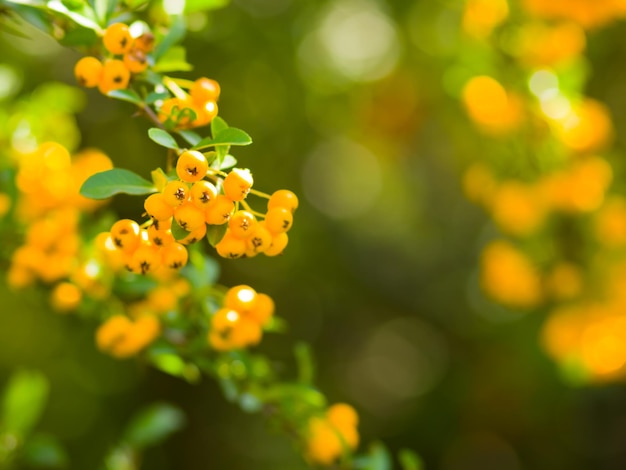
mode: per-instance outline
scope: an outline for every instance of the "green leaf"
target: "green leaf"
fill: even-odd
[[[424,467],[423,462],[417,454],[411,450],[407,449],[401,449],[398,454],[398,459],[402,467],[402,470],[423,470]]]
[[[234,167],[237,163],[237,161],[232,155],[228,154],[226,155],[225,155],[220,164],[218,168],[222,170]]]
[[[108,91],[107,96],[124,101],[132,103],[139,106],[143,106],[143,102],[139,96],[134,90],[130,89],[121,89],[117,90]]]
[[[173,46],[158,60],[152,68],[153,71],[158,72],[165,72],[188,71],[194,70],[192,65],[186,61],[186,49],[182,46]]]
[[[392,470],[392,460],[390,455],[387,449],[383,444],[379,442],[375,442],[370,446],[369,455],[369,466],[366,467],[367,470]]]
[[[196,133],[192,131],[188,130],[180,130],[176,132],[191,145],[195,145],[202,140],[202,137]]]
[[[146,180],[140,176],[126,169],[117,169],[112,169],[97,173],[89,177],[83,184],[80,189],[80,193],[82,196],[94,199],[105,199],[114,195],[122,193],[134,195],[142,195],[152,193],[156,190],[152,183]]]
[[[261,410],[263,406],[263,403],[257,396],[247,392],[245,392],[240,395],[239,399],[239,403],[241,408],[244,412],[251,413],[255,413]]]
[[[225,120],[218,116],[216,116],[211,122],[211,134],[214,136],[218,134],[220,132],[228,128],[229,127]]]
[[[169,181],[168,177],[165,173],[161,168],[157,168],[151,172],[151,178],[153,182],[154,186],[157,190],[157,191],[162,192],[165,187]]]
[[[145,104],[153,104],[157,101],[162,100],[164,100],[170,97],[170,94],[166,92],[151,92],[146,96],[145,101],[144,99]]]
[[[314,364],[310,347],[307,343],[299,342],[294,346],[294,353],[296,360],[298,372],[298,382],[302,384],[311,385],[314,377]]]
[[[186,0],[184,12],[187,13],[191,13],[195,12],[215,9],[224,7],[229,4],[230,0]]]
[[[94,9],[99,22],[103,27],[107,25],[109,19],[114,12],[116,7],[118,3],[118,0],[95,0]]]
[[[148,131],[149,138],[159,145],[171,149],[180,149],[176,141],[167,131],[157,128],[150,128]]]
[[[75,47],[79,46],[84,47],[89,47],[95,45],[99,39],[97,34],[94,30],[87,28],[81,28],[76,28],[69,31],[59,40],[59,43],[64,46],[71,47]]]
[[[92,9],[86,5],[83,9],[83,13],[79,13],[69,9],[59,0],[48,0],[47,5],[48,9],[60,14],[71,20],[75,23],[98,32],[102,31],[101,30],[100,26],[90,18],[84,15],[89,12],[94,16]]]
[[[186,365],[184,361],[178,355],[174,354],[159,354],[150,358],[155,367],[164,372],[171,375],[181,377],[182,376]]]
[[[209,225],[207,228],[207,233],[206,237],[211,246],[215,247],[221,240],[225,235],[228,224],[227,223],[219,225]]]
[[[125,433],[125,441],[134,447],[143,448],[149,446],[158,444],[175,432],[180,430],[184,425],[186,420],[182,411],[178,408],[166,403],[155,403],[144,409],[132,419]]]
[[[189,261],[182,272],[189,281],[194,289],[201,289],[216,283],[219,277],[220,269],[219,263],[213,258],[208,256],[200,249],[196,246],[189,247]]]
[[[36,371],[30,371],[26,370],[14,373],[10,378],[9,382],[5,390],[2,403],[2,413],[0,416],[0,422],[6,431],[24,436],[30,432],[39,418],[43,410],[47,400],[49,387],[48,381],[44,375]]]
[[[224,129],[218,132],[216,136],[212,138],[210,137],[203,139],[193,148],[197,150],[209,147],[213,147],[219,145],[250,145],[252,142],[252,138],[244,131],[235,127],[229,127],[228,129]]]
[[[178,15],[173,17],[173,21],[167,34],[158,44],[154,52],[155,61],[158,61],[172,46],[180,41],[184,38],[186,30],[186,25],[184,15]]]
[[[22,461],[29,467],[56,468],[67,467],[68,459],[66,452],[61,446],[57,439],[51,436],[40,434],[36,434],[25,442],[22,452]]]
[[[172,219],[171,230],[171,232],[176,241],[181,240],[188,236],[190,232],[189,232],[180,226],[176,220],[177,219]]]

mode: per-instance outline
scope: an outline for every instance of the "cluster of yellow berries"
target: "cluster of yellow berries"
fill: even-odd
[[[317,416],[310,419],[307,428],[307,444],[306,455],[312,461],[324,465],[329,465],[348,450],[354,450],[358,446],[359,436],[357,428],[358,424],[358,415],[352,406],[342,403],[338,403],[328,408],[324,416]]]
[[[161,325],[159,320],[156,316],[149,314],[140,314],[136,318],[132,319],[125,315],[121,314],[117,314],[108,318],[98,329],[96,333],[96,343],[99,349],[117,358],[124,358],[132,356],[136,354],[148,346],[160,335],[161,329]]]
[[[263,327],[269,322],[274,313],[274,302],[268,295],[256,292],[253,288],[245,285],[241,285],[230,288],[227,292],[222,306],[212,317],[210,330],[208,334],[208,342],[215,349],[219,351],[226,351],[234,349],[239,349],[258,344],[261,340]]]
[[[112,168],[111,160],[99,151],[87,150],[76,154],[73,159],[67,149],[58,143],[48,142],[39,146],[37,150],[19,159],[19,169],[16,179],[19,195],[17,200],[16,215],[26,226],[25,243],[14,251],[7,277],[8,284],[15,288],[23,288],[39,280],[48,284],[57,283],[52,292],[51,303],[58,310],[66,311],[76,308],[81,300],[83,290],[101,294],[100,286],[94,282],[95,273],[93,269],[85,269],[87,262],[83,260],[85,246],[79,232],[80,214],[96,209],[102,203],[79,196],[79,188],[89,175]]]
[[[149,65],[149,54],[154,46],[154,36],[147,31],[136,37],[132,37],[130,29],[125,23],[114,23],[104,31],[102,39],[104,47],[110,56],[101,61],[95,57],[84,57],[77,62],[74,69],[75,77],[81,85],[90,88],[97,87],[104,95],[113,90],[126,89],[133,74],[138,74],[146,70]]]
[[[177,96],[163,100],[158,109],[158,118],[167,128],[171,127],[177,129],[185,129],[205,126],[211,122],[218,113],[218,108],[217,103],[220,93],[220,86],[218,82],[212,79],[205,77],[201,77],[192,83],[188,94],[179,92],[179,96]]]

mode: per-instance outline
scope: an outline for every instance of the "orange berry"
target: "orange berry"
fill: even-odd
[[[128,85],[130,78],[130,72],[122,60],[110,59],[104,62],[101,80],[98,85],[99,90],[104,94],[106,94],[112,90],[125,89]]]
[[[224,178],[223,185],[224,194],[233,201],[240,201],[246,198],[253,184],[253,179],[249,169],[244,169],[235,168]]]
[[[121,219],[113,224],[110,231],[110,235],[114,245],[117,248],[127,252],[133,251],[140,243],[140,227],[135,221],[128,219]]]
[[[186,202],[174,209],[174,218],[179,225],[185,230],[190,232],[201,227],[205,224],[205,216],[204,212],[191,202]]]
[[[147,53],[151,52],[154,48],[155,38],[153,34],[149,32],[146,32],[134,39],[132,47],[135,49],[141,50],[142,52]]]
[[[176,242],[172,234],[170,229],[160,229],[154,224],[147,228],[148,237],[149,241],[154,245],[158,247],[162,247],[170,244]]]
[[[263,253],[267,256],[275,256],[281,254],[284,250],[288,243],[288,235],[284,232],[274,236],[270,245],[266,249]]]
[[[245,313],[253,309],[255,305],[257,297],[257,292],[252,287],[245,285],[238,285],[229,289],[226,294],[224,300],[224,307],[235,310],[240,313]]]
[[[274,192],[269,199],[267,204],[268,210],[272,209],[276,207],[281,207],[285,208],[289,210],[293,213],[297,209],[299,202],[297,196],[292,192],[288,190],[282,189]]]
[[[130,33],[128,25],[121,23],[114,23],[108,27],[104,32],[103,38],[103,43],[106,49],[113,54],[120,55],[126,53],[132,46],[133,40]]]
[[[176,170],[178,176],[182,181],[189,182],[195,182],[204,178],[208,170],[208,162],[203,154],[194,150],[188,150],[181,153],[177,161]]]
[[[331,406],[327,411],[327,416],[329,421],[338,428],[342,429],[346,427],[356,427],[358,424],[358,415],[353,407],[344,403],[338,403]]]
[[[210,123],[215,117],[218,113],[218,109],[217,105],[215,101],[207,101],[206,103],[199,105],[194,106],[193,109],[197,117],[191,122],[191,127],[201,127],[206,125]]]
[[[253,306],[247,313],[248,317],[254,320],[262,326],[266,324],[271,318],[274,313],[275,307],[274,301],[271,297],[263,293],[259,293],[256,295],[256,299]]]
[[[224,236],[220,242],[215,245],[216,250],[221,257],[233,259],[242,257],[246,251],[246,245],[245,241],[236,237],[228,230],[227,230]]]
[[[162,248],[161,252],[162,262],[163,265],[171,269],[177,269],[181,268],[187,264],[188,258],[188,252],[185,246],[181,244],[176,242],[168,245]]]
[[[230,231],[235,237],[242,239],[246,239],[252,235],[256,227],[257,221],[253,214],[244,210],[240,210],[231,215],[228,223]]]
[[[276,207],[269,210],[268,211],[265,217],[266,228],[273,234],[277,234],[287,232],[291,228],[293,221],[293,216],[291,211],[283,207]]]
[[[199,209],[206,210],[210,203],[216,198],[217,194],[217,190],[215,186],[210,182],[205,180],[201,180],[194,183],[190,191],[190,199]]]
[[[253,256],[266,250],[271,244],[273,239],[273,235],[267,229],[264,221],[262,221],[257,223],[252,234],[246,239],[246,243],[247,249],[246,254],[249,256]]]
[[[189,93],[192,98],[198,105],[202,105],[208,101],[217,101],[220,94],[220,86],[217,81],[204,77],[203,77],[196,80],[191,87]]]
[[[171,218],[174,213],[174,208],[168,204],[165,196],[161,193],[154,193],[146,198],[144,202],[144,208],[149,216],[154,220],[166,220]]]
[[[188,199],[189,194],[189,190],[188,185],[181,181],[172,181],[166,184],[163,190],[163,194],[165,198],[165,202],[171,206],[176,207],[180,205]]]
[[[82,297],[82,291],[75,284],[68,282],[61,282],[55,286],[51,294],[51,303],[54,309],[61,312],[67,312],[76,309],[80,304]]]
[[[100,82],[103,74],[103,65],[96,57],[82,57],[76,64],[74,68],[74,73],[77,80],[80,85],[89,88],[97,87]]]
[[[235,203],[224,195],[218,195],[208,206],[205,215],[205,220],[207,224],[216,225],[222,225],[228,221],[235,207]]]
[[[134,273],[144,275],[157,269],[161,266],[161,255],[159,249],[152,245],[142,244],[132,254],[127,266],[128,270]]]
[[[206,234],[207,230],[207,226],[203,223],[200,227],[196,228],[188,233],[189,234],[177,242],[187,245],[195,243],[201,240]]]

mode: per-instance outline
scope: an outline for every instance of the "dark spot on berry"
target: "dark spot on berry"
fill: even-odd
[[[153,240],[154,244],[158,246],[161,246],[163,244],[163,240],[160,238],[159,237],[155,237]]]
[[[123,47],[121,48],[125,48],[128,43],[128,41],[126,37],[123,37],[120,42],[120,45]]]
[[[177,200],[184,200],[186,197],[185,192],[182,188],[178,188],[175,193],[174,195]]]
[[[181,268],[182,267],[182,263],[180,262],[173,262],[170,264],[170,268],[175,269]]]
[[[118,83],[122,83],[123,79],[124,78],[120,75],[118,75],[113,77],[113,82]]]
[[[251,241],[253,245],[255,248],[259,248],[263,243],[261,238],[257,237],[253,237]]]
[[[290,225],[288,220],[284,220],[283,223],[283,227],[281,228],[286,229],[290,226],[288,225]]]
[[[210,202],[211,198],[211,197],[210,193],[206,192],[203,192],[200,197],[200,201],[203,203],[207,203]]]
[[[187,171],[188,173],[193,176],[197,175],[198,171],[196,167],[189,168],[188,166]]]
[[[119,238],[114,238],[113,241],[116,247],[121,248],[123,247],[123,243],[121,239]]]
[[[146,274],[150,269],[151,264],[146,261],[142,261],[140,265],[141,272],[142,274]]]

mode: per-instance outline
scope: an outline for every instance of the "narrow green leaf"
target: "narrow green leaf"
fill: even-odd
[[[219,167],[220,170],[228,169],[233,167],[237,164],[237,160],[232,155],[228,154],[223,158]]]
[[[171,149],[179,149],[178,145],[174,138],[167,131],[157,128],[150,128],[148,131],[149,138],[159,145]]]
[[[424,467],[423,462],[419,456],[416,453],[409,449],[401,449],[398,454],[398,459],[402,467],[402,470],[423,470]]]
[[[117,90],[108,91],[107,96],[124,101],[132,103],[139,106],[143,106],[143,102],[139,96],[134,90],[130,89],[121,89]]]
[[[230,0],[186,0],[184,13],[190,13],[221,8],[224,7],[230,3]]]
[[[114,195],[122,193],[134,195],[141,195],[156,192],[153,184],[140,176],[126,169],[115,169],[108,170],[94,174],[85,181],[80,189],[80,193],[82,196],[94,199],[105,199]]]
[[[36,434],[26,441],[21,453],[22,461],[29,467],[56,468],[67,467],[68,459],[66,452],[61,446],[57,439],[52,436],[40,434]]]
[[[114,12],[118,2],[118,0],[95,0],[94,9],[99,22],[104,28],[107,24],[109,19]]]
[[[69,47],[89,47],[95,45],[99,39],[97,35],[93,29],[79,27],[71,30],[66,33],[59,41],[60,44]]]
[[[171,96],[169,93],[165,92],[151,92],[146,96],[145,101],[144,99],[145,104],[153,104],[157,101],[161,100],[165,100]]]
[[[160,370],[168,374],[179,377],[182,376],[186,365],[184,361],[178,355],[174,354],[160,354],[150,358],[152,363]]]
[[[251,137],[244,131],[240,129],[231,127],[222,130],[214,137],[208,137],[200,141],[193,149],[198,149],[207,148],[212,146],[233,145],[239,145],[244,146],[252,143]]]
[[[196,133],[192,131],[188,130],[178,130],[177,133],[191,145],[195,145],[202,140],[202,137]]]
[[[370,460],[369,461],[369,466],[365,468],[368,470],[392,470],[392,460],[390,455],[387,449],[383,444],[379,442],[375,442],[370,446],[369,453]]]
[[[220,225],[209,225],[207,228],[207,239],[211,246],[215,247],[221,240],[225,235],[228,224],[222,224]]]
[[[194,66],[186,61],[186,49],[182,46],[173,46],[165,53],[161,57],[152,68],[153,71],[158,72],[192,71]]]
[[[6,431],[24,436],[30,432],[38,420],[43,410],[47,400],[49,387],[48,381],[44,375],[38,372],[26,370],[14,373],[10,378],[9,382],[5,390],[2,403],[2,413],[0,416],[0,422]]]
[[[171,232],[176,241],[181,240],[188,236],[190,232],[181,227],[175,219],[172,219],[171,230]]]
[[[83,14],[70,10],[59,0],[49,0],[47,3],[47,7],[51,10],[62,15],[76,23],[87,28],[100,32],[101,30],[100,26],[94,21]],[[92,14],[91,8],[86,5],[85,4],[84,11],[91,11]]]
[[[186,31],[186,25],[184,15],[179,15],[174,17],[173,16],[173,21],[167,34],[158,44],[155,50],[154,55],[155,60],[157,61],[167,52],[169,48],[183,39]]]
[[[214,136],[218,134],[220,132],[228,128],[229,127],[225,120],[218,116],[216,116],[211,122],[211,134]]]
[[[169,181],[168,177],[165,173],[161,168],[157,168],[151,172],[151,178],[155,188],[161,193]]]
[[[140,448],[158,444],[175,432],[180,430],[184,426],[186,419],[182,411],[178,408],[166,403],[157,403],[147,407],[134,417],[127,428],[124,440],[132,446]]]

